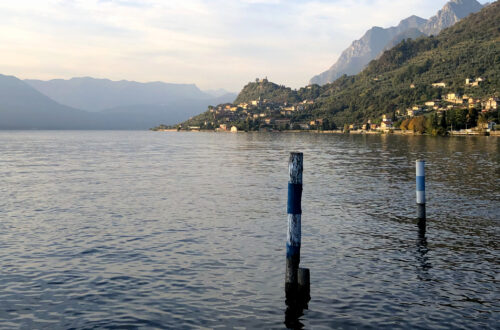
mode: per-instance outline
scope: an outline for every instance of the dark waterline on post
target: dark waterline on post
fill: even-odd
[[[426,204],[417,204],[417,219],[426,221],[425,220],[426,218]]]

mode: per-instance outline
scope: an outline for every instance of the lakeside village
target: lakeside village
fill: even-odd
[[[369,120],[362,125],[346,124],[340,129],[327,119],[321,118],[304,121],[297,121],[301,113],[314,105],[315,100],[307,100],[294,104],[268,102],[268,100],[260,98],[247,103],[231,104],[223,104],[216,107],[209,106],[205,120],[200,126],[183,126],[182,124],[171,127],[161,125],[152,130],[160,130],[211,131],[236,133],[240,131],[313,131],[329,133],[376,134],[392,133],[397,134],[472,135],[495,135],[500,136],[500,125],[496,126],[498,119],[498,111],[500,99],[495,96],[479,99],[465,94],[461,96],[457,93],[446,93],[438,100],[429,100],[423,103],[404,110],[397,110],[393,113]],[[483,78],[465,79],[465,87],[477,87],[483,82]],[[447,85],[443,82],[432,83],[433,88],[445,89]],[[409,88],[416,88],[413,84]],[[457,123],[454,128],[453,122]]]

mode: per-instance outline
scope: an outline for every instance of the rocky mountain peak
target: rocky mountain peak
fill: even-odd
[[[427,20],[422,18],[415,15],[413,15],[401,21],[398,26],[401,30],[402,29],[419,28],[427,22]]]
[[[344,74],[351,75],[356,74],[363,70],[368,63],[379,56],[386,50],[391,48],[403,39],[414,38],[424,35],[437,35],[442,30],[453,25],[470,14],[477,12],[484,7],[477,0],[451,0],[434,16],[427,20],[414,15],[403,20],[396,26],[388,28],[374,27],[367,31],[363,37],[353,42],[350,47],[345,50],[334,65],[328,70],[312,78],[310,83],[323,85],[332,82]]]
[[[461,19],[462,19],[469,15],[469,14],[477,12],[483,8],[483,7],[478,1],[474,0],[451,0],[434,16],[429,19],[422,31],[423,32],[428,35],[436,35],[443,29],[453,25]]]

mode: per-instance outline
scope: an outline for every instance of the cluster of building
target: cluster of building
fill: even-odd
[[[228,103],[219,105],[215,107],[210,107],[208,111],[212,116],[211,120],[206,120],[204,124],[204,128],[209,128],[224,132],[228,131],[237,132],[238,128],[230,123],[241,122],[251,122],[253,126],[260,128],[290,128],[292,115],[296,112],[303,111],[309,106],[314,104],[314,100],[307,100],[293,104],[285,103],[270,102],[266,99],[259,98],[259,99],[237,104]],[[298,124],[301,129],[308,129],[311,127],[306,123]],[[199,131],[200,127],[191,126],[187,129]]]
[[[383,115],[382,118],[381,122],[379,123],[372,122],[372,120],[368,120],[368,122],[362,125],[357,126],[359,125],[353,124],[349,125],[349,130],[353,130],[374,131],[386,132],[390,130],[394,129],[394,124],[392,119],[391,117],[390,119],[388,115]]]
[[[431,100],[425,103],[425,107],[416,105],[411,109],[407,109],[407,115],[411,117],[421,114],[424,110],[434,110],[438,112],[443,112],[458,107],[462,108],[466,107],[471,108],[480,108],[482,112],[497,111],[499,99],[496,97],[492,97],[482,100],[465,94],[460,96],[458,93],[448,93],[440,100]],[[476,78],[465,78],[465,87],[477,87],[484,83],[484,79],[480,77]],[[443,82],[432,83],[433,88],[446,88],[447,84]]]
[[[476,108],[484,112],[496,111],[500,100],[496,97],[491,97],[484,99],[475,98],[466,94],[462,95],[452,92],[445,95],[439,100],[429,100],[423,105],[416,105],[406,110],[406,116],[412,117],[424,114],[426,112],[435,111],[439,113],[442,113],[448,110],[459,108]],[[467,78],[465,81],[465,87],[476,87],[483,83],[484,79],[480,77],[476,78]],[[432,83],[433,88],[446,88],[447,84],[443,82]],[[402,115],[400,111],[398,111],[398,115]],[[416,86],[412,85],[409,87],[413,88]]]
[[[465,95],[462,96],[455,93],[449,93],[441,100],[433,100],[425,102],[424,105],[416,105],[411,108],[406,109],[405,116],[412,117],[424,114],[427,112],[435,111],[440,113],[457,108],[479,108],[483,112],[497,111],[500,100],[496,97],[491,97],[483,100]],[[402,110],[397,110],[397,115],[403,115]]]
[[[396,115],[397,119],[406,118],[410,118],[432,112],[436,112],[439,114],[457,108],[474,108],[479,109],[482,113],[497,111],[500,101],[499,97],[491,97],[484,99],[475,98],[466,94],[460,95],[457,93],[448,93],[438,100],[430,100],[421,105],[416,105],[403,111],[404,110],[396,110]],[[372,123],[370,120],[366,123],[360,126],[353,124],[349,125],[349,130],[357,130],[388,131],[394,129],[394,124],[392,119],[385,115],[384,115],[380,124]],[[465,81],[465,86],[470,87],[476,87],[483,83],[484,79],[479,77],[474,79],[468,78]],[[446,88],[447,84],[443,82],[432,83],[432,87],[439,88]],[[414,83],[409,88],[415,88]]]
[[[465,86],[470,87],[477,87],[484,82],[484,79],[480,77],[476,78],[466,78],[465,81]],[[448,85],[444,82],[437,82],[432,84],[432,87],[439,88],[446,88],[447,86]],[[409,87],[414,88],[415,88],[415,85],[413,84]]]

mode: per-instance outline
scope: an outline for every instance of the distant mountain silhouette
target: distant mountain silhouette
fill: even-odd
[[[232,102],[235,96],[227,95],[216,98],[203,93],[195,85],[179,85],[159,83],[144,84],[129,82],[114,82],[89,78],[84,78],[46,82],[33,80],[24,81],[12,76],[0,75],[0,129],[145,129],[155,126],[159,123],[172,124],[179,121],[185,120],[205,109],[209,105],[225,102],[229,97]],[[76,104],[92,111],[86,111],[76,108]],[[44,94],[56,95],[59,102]],[[64,100],[67,104],[61,104],[60,100]],[[37,86],[38,90],[33,87]]]
[[[224,89],[216,89],[214,90],[204,90],[203,92],[214,97],[228,97],[230,96],[233,100],[237,97],[237,93],[230,92]],[[233,96],[235,97],[231,97]]]
[[[128,107],[138,105],[167,105],[176,103],[187,100],[208,100],[216,98],[209,94],[203,92],[193,84],[175,84],[160,82],[155,82],[143,83],[131,81],[113,81],[106,79],[98,79],[87,77],[83,78],[74,78],[67,80],[58,79],[46,81],[36,80],[25,80],[26,82],[39,91],[59,103],[80,109],[95,112],[118,107]]]
[[[12,76],[0,75],[0,129],[87,129],[93,127],[97,124],[94,118],[90,113],[62,105],[52,100],[17,78]]]
[[[383,52],[397,45],[397,41],[401,41],[406,38],[414,38],[423,35],[436,35],[442,30],[453,25],[460,20],[472,13],[477,12],[483,8],[481,4],[475,0],[451,0],[436,15],[427,20],[416,16],[412,16],[400,22],[399,26],[387,28],[374,27],[366,32],[362,38],[353,42],[350,47],[343,51],[336,63],[328,70],[312,78],[309,83],[322,85],[332,82],[344,74],[350,75],[354,75],[362,71],[370,61],[381,56]]]

